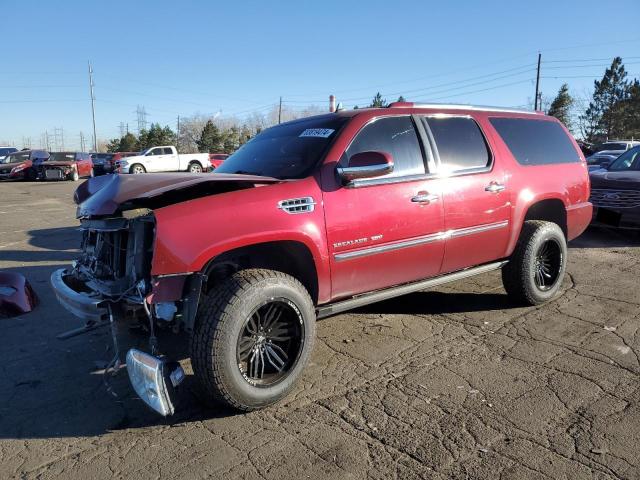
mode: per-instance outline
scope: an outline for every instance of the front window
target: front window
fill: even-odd
[[[636,147],[631,149],[624,153],[613,162],[608,168],[609,171],[640,171],[640,147]]]
[[[0,162],[5,164],[14,163],[18,163],[23,162],[29,160],[30,156],[30,152],[26,151],[28,152],[19,152],[11,154],[7,156],[2,160],[0,160]]]
[[[272,127],[264,131],[245,144],[237,151],[226,159],[222,165],[216,169],[216,173],[246,174],[272,177],[280,179],[298,179],[308,176],[321,158],[341,128],[347,122],[347,118],[331,114],[322,116],[308,118]]]
[[[392,155],[394,166],[393,171],[381,178],[420,175],[425,174],[425,165],[417,135],[411,117],[407,116],[391,116],[378,119],[366,125],[357,135],[348,148],[340,163],[346,166],[351,157],[355,154],[370,151],[386,152]]]

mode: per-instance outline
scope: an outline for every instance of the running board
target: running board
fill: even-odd
[[[360,307],[368,304],[393,298],[414,292],[429,289],[444,284],[500,269],[509,261],[501,261],[499,262],[491,263],[424,280],[363,294],[349,299],[330,304],[319,306],[317,309],[317,319],[323,318]]]

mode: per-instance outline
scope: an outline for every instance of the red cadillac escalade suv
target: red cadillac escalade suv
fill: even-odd
[[[193,371],[206,399],[247,411],[267,406],[286,396],[300,377],[313,348],[316,319],[342,312],[362,305],[502,268],[505,291],[519,304],[535,305],[553,299],[562,284],[567,258],[567,241],[579,236],[591,221],[588,172],[584,157],[570,134],[556,119],[536,113],[495,108],[397,103],[388,107],[346,111],[292,121],[265,130],[242,147],[211,174],[160,174],[152,176],[104,176],[85,181],[74,194],[83,235],[81,255],[70,268],[53,272],[51,281],[60,302],[72,313],[88,321],[82,332],[109,321],[113,329],[121,322],[145,322],[150,333],[149,352],[132,349],[127,352],[127,369],[134,389],[146,403],[163,415],[174,413],[173,390],[185,375],[178,364],[159,354],[155,332],[162,328],[187,332]]]

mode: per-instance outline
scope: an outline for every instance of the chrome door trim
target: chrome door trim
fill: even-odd
[[[397,250],[435,242],[445,240],[451,238],[457,238],[493,230],[507,227],[510,221],[507,220],[498,222],[440,232],[408,240],[365,248],[357,250],[341,253],[334,253],[335,262],[339,262],[353,259]]]

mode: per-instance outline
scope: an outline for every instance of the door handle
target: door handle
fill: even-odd
[[[485,187],[485,191],[492,193],[498,193],[503,191],[506,187],[502,184],[500,184],[496,182],[491,182],[490,184]]]
[[[417,195],[411,198],[411,201],[415,203],[428,204],[437,201],[439,197],[435,194],[430,194],[427,192],[418,192]]]

